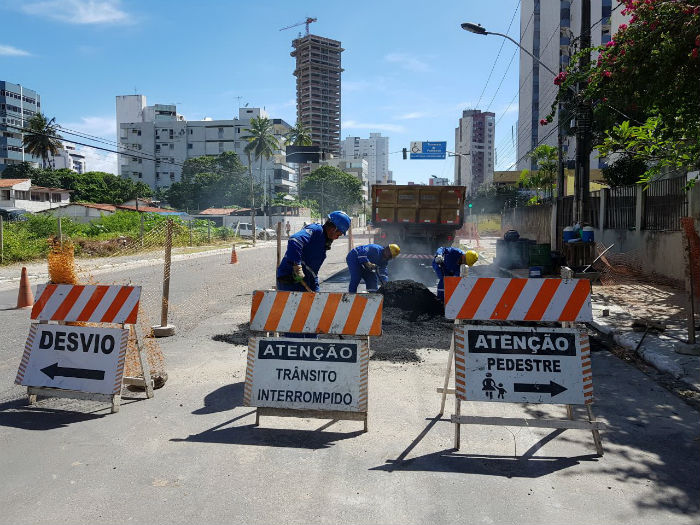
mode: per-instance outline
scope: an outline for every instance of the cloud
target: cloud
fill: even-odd
[[[113,153],[106,152],[83,146],[78,146],[77,148],[86,158],[86,166],[88,171],[101,171],[118,175],[118,155]]]
[[[92,24],[120,24],[129,23],[133,21],[130,15],[121,9],[119,0],[38,0],[40,1],[25,2],[20,8],[25,14],[42,16],[68,23],[85,25]]]
[[[397,64],[404,69],[415,72],[426,72],[431,70],[430,66],[425,62],[416,56],[409,55],[405,53],[390,53],[384,57],[386,61]]]
[[[343,121],[340,128],[349,129],[363,129],[385,131],[393,132],[398,133],[402,133],[406,130],[403,126],[391,124],[373,123],[366,123],[358,122],[353,120]]]
[[[429,114],[425,112],[411,112],[409,113],[404,114],[394,117],[398,120],[406,120],[423,118],[429,116]]]
[[[29,56],[32,54],[24,50],[7,45],[0,45],[0,56]]]
[[[62,123],[61,126],[66,129],[113,140],[116,138],[116,117],[89,116],[81,118],[80,122],[72,122]],[[71,136],[67,133],[63,133],[69,141]],[[77,138],[75,140],[81,140]]]

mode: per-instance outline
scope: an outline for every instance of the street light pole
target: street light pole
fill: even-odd
[[[561,200],[564,195],[564,170],[563,147],[562,107],[560,103],[557,109],[558,161],[557,194],[557,199],[561,207]],[[486,31],[484,27],[478,24],[468,23],[461,23],[462,29],[476,34],[487,35],[491,34],[503,37],[512,42],[522,51],[528,55],[544,69],[556,77],[556,73],[544,63],[507,34]],[[588,4],[588,28],[590,25],[590,0],[585,0]],[[577,155],[582,146],[577,142]],[[579,182],[578,171],[575,177],[575,181]],[[577,93],[572,87],[568,88],[576,95]],[[590,47],[590,30],[588,33],[588,41]],[[557,225],[558,229],[564,225]],[[582,3],[582,11],[584,8]]]

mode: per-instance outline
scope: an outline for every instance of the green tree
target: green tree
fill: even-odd
[[[612,40],[605,45],[594,49],[584,49],[580,53],[597,52],[597,59],[592,60],[588,67],[581,69],[576,56],[572,58],[570,67],[554,80],[560,87],[553,109],[560,100],[570,99],[570,89],[580,83],[585,87],[581,92],[582,99],[591,103],[594,111],[594,145],[601,155],[620,153],[645,162],[647,167],[641,180],[646,183],[666,168],[682,170],[700,168],[700,85],[700,6],[697,1],[637,0],[623,0],[625,5],[621,12],[630,16],[628,25],[622,24]],[[552,122],[553,112],[543,123]]]
[[[40,169],[33,166],[28,162],[23,162],[18,164],[11,164],[6,166],[2,173],[2,178],[9,179],[24,179],[28,178],[30,179],[35,178]]]
[[[538,167],[536,177],[533,181],[537,190],[544,189],[545,195],[549,194],[549,198],[553,196],[553,188],[555,184],[558,166],[558,153],[556,147],[545,144],[541,144],[530,153],[530,157],[536,161]]]
[[[348,210],[353,206],[362,202],[362,185],[360,180],[354,175],[346,173],[338,168],[330,166],[324,166],[312,172],[302,180],[301,191],[303,196],[318,203],[321,216],[324,216],[331,211],[338,210]]]
[[[87,172],[82,174],[66,169],[55,170],[45,169],[35,171],[31,173],[32,184],[40,186],[61,188],[73,191],[70,199],[74,202],[86,202],[116,204],[138,197],[146,197],[152,194],[149,186],[142,182],[135,182],[106,172]]]
[[[248,143],[244,149],[248,158],[248,166],[250,178],[251,196],[251,221],[254,233],[256,227],[253,189],[254,185],[252,173],[252,166],[251,155],[260,160],[260,171],[261,177],[264,181],[263,164],[263,159],[268,159],[278,151],[280,147],[279,143],[273,132],[273,124],[271,120],[265,117],[257,117],[250,120],[250,128],[244,129],[250,135],[243,137]],[[264,188],[264,199],[267,199],[267,188]],[[256,244],[256,235],[253,235],[253,244]]]
[[[643,160],[636,158],[632,155],[624,154],[608,166],[602,169],[602,174],[604,182],[611,187],[616,187],[633,185],[637,183],[647,170],[647,166]]]
[[[41,158],[43,168],[49,167],[48,159],[50,155],[57,155],[60,149],[62,149],[61,137],[57,132],[58,127],[55,123],[55,118],[48,120],[43,113],[37,113],[30,118],[28,122],[28,129],[24,134],[23,144],[26,151],[31,154]]]
[[[246,171],[237,154],[233,152],[225,152],[215,156],[204,156],[187,159],[184,163],[180,182],[173,183],[170,187],[161,191],[161,197],[176,208],[184,210],[200,209],[212,206],[249,206],[251,202],[247,179],[244,175]],[[261,195],[261,188],[258,184],[254,186],[254,195]]]
[[[295,125],[289,130],[285,136],[285,141],[287,145],[302,146],[308,146],[312,145],[312,140],[309,128],[306,127],[301,121],[297,121]]]

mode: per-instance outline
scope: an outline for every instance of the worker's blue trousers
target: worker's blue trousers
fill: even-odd
[[[374,292],[378,290],[378,278],[376,272],[368,270],[361,265],[355,260],[353,261],[349,255],[347,259],[350,276],[349,293],[356,293],[359,284],[361,280],[364,280],[367,291]]]

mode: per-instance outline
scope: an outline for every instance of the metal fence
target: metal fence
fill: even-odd
[[[589,203],[587,211],[587,221],[590,226],[594,228],[598,228],[599,226],[601,191],[591,191],[589,195]]]
[[[658,230],[677,231],[681,230],[680,218],[688,215],[688,195],[686,189],[686,176],[667,179],[651,182],[645,192],[645,197],[643,207],[643,228],[647,230]]]
[[[605,228],[614,229],[634,229],[636,226],[635,219],[637,186],[624,186],[626,187],[611,188],[608,192],[605,205]]]

